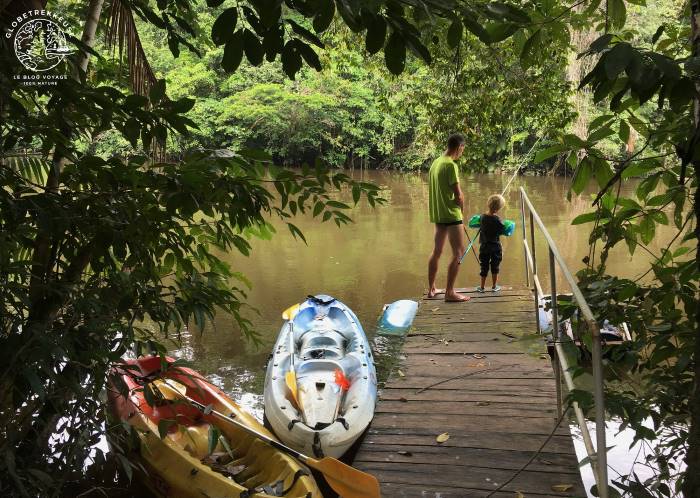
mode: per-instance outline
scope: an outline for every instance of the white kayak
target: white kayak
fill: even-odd
[[[283,325],[267,367],[264,392],[265,415],[272,429],[282,442],[303,453],[319,458],[325,456],[339,457],[345,453],[365,430],[373,418],[377,395],[377,380],[371,349],[357,316],[343,303],[327,295],[316,295],[286,311]],[[296,395],[292,392],[296,387]]]

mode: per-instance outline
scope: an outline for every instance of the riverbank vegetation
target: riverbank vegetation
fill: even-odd
[[[5,496],[58,496],[83,477],[83,465],[104,428],[99,397],[108,368],[132,347],[161,350],[158,335],[140,327],[148,318],[166,335],[188,324],[203,325],[215,311],[231,312],[244,332],[249,326],[240,314],[247,283],[243,275],[216,257],[216,250],[249,252],[249,237],[270,237],[269,215],[279,216],[296,237],[303,237],[292,221],[296,213],[309,211],[323,221],[348,222],[347,205],[334,200],[333,191],[346,187],[356,202],[378,203],[378,187],[351,180],[334,166],[418,168],[437,152],[446,132],[463,131],[469,139],[465,168],[511,164],[539,138],[543,140],[533,163],[572,170],[572,192],[577,195],[590,180],[600,186],[591,211],[574,222],[591,230],[591,252],[579,276],[597,316],[631,323],[637,335],[630,349],[618,352],[642,382],[609,392],[608,412],[621,417],[642,439],[656,442],[658,475],[643,483],[633,475],[616,477],[617,488],[631,496],[700,496],[700,341],[698,337],[698,167],[700,139],[697,3],[627,1],[525,2],[298,1],[195,2],[161,0],[153,2],[93,0],[64,6],[84,38],[69,40],[78,50],[63,70],[74,76],[51,87],[25,87],[14,76],[24,71],[3,35],[1,67],[0,270],[2,307],[0,345],[0,489]],[[677,227],[667,249],[654,256],[646,277],[635,281],[618,279],[606,264],[608,251],[619,243],[646,253],[660,223]],[[643,177],[634,197],[619,196],[619,186],[630,177]],[[0,3],[8,20],[37,2]],[[671,456],[684,455],[687,471],[674,466]],[[109,46],[95,41],[95,32],[109,32]],[[123,65],[108,55],[125,47]],[[586,407],[586,393],[576,392],[573,397]],[[291,171],[277,166],[311,164]]]

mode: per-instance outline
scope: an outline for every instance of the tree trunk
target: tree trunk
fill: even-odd
[[[49,234],[40,230],[35,239],[32,263],[32,276],[30,282],[30,298],[33,303],[38,303],[46,293],[47,278],[50,267],[51,242]],[[92,49],[95,42],[95,36],[104,0],[91,0],[86,15],[86,19],[81,40]],[[66,162],[65,154],[61,147],[57,144],[52,159],[52,167],[47,175],[46,189],[47,193],[58,189],[60,173]],[[90,54],[81,50],[76,59],[76,69],[73,73],[73,77],[80,85],[80,73],[86,72]],[[63,129],[62,133],[68,140],[72,135],[72,129]]]
[[[684,476],[683,492],[684,498],[700,498],[700,301],[697,302],[695,313],[695,326],[696,330],[694,351],[692,360],[694,379],[693,391],[689,403],[691,416],[688,439],[688,450],[684,460],[687,466]],[[700,226],[696,223],[700,216],[700,161],[694,161],[693,164],[696,183],[696,189],[694,195],[694,212],[696,220],[695,234],[697,243],[696,264],[700,271]],[[700,5],[698,0],[691,0],[692,55],[696,58],[700,53],[700,28],[698,24],[700,17]],[[694,123],[697,129],[700,124],[700,102],[696,96],[694,112]],[[696,81],[696,89],[700,92],[700,81]]]

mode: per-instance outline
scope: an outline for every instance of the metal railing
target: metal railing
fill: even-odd
[[[541,334],[539,318],[539,312],[544,293],[538,276],[535,237],[535,226],[539,229],[548,247],[548,256],[551,293],[551,307],[553,334],[554,356],[553,366],[555,371],[557,394],[557,413],[561,416],[563,404],[561,385],[562,375],[569,392],[575,388],[566,356],[561,344],[557,303],[557,267],[568,284],[580,311],[581,319],[592,334],[592,360],[594,389],[596,446],[594,447],[584,414],[577,402],[571,403],[579,426],[597,486],[599,498],[608,498],[608,491],[604,396],[603,389],[602,352],[600,328],[592,312],[553,240],[527,195],[524,189],[520,187],[520,207],[524,253],[526,281],[528,286],[532,284],[537,332]],[[526,222],[529,213],[529,228],[530,242],[528,242],[528,231]]]

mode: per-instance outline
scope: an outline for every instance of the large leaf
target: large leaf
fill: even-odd
[[[607,0],[608,10],[608,14],[610,21],[612,29],[621,29],[625,25],[626,19],[627,14],[625,5],[624,0]]]
[[[447,39],[448,45],[452,48],[456,48],[459,44],[462,38],[463,30],[462,24],[459,19],[455,18],[450,25],[447,35]]]
[[[604,55],[604,65],[607,77],[612,80],[616,78],[618,74],[625,70],[632,57],[632,48],[627,42],[622,42],[616,44],[611,50]]]
[[[221,13],[212,26],[211,35],[212,41],[217,45],[223,45],[233,37],[238,19],[238,9],[234,7],[225,10]]]
[[[246,57],[252,66],[257,66],[262,63],[265,52],[261,43],[257,36],[251,31],[246,28],[243,32],[243,46]]]
[[[221,64],[223,69],[228,72],[232,72],[236,71],[242,61],[244,44],[243,41],[243,34],[242,30],[238,30],[231,39],[228,40],[224,48],[224,52]]]
[[[368,53],[373,54],[379,51],[384,46],[387,30],[387,24],[384,18],[380,16],[373,16],[368,20],[367,27],[367,31],[365,41],[365,47]]]
[[[395,31],[391,33],[384,49],[385,55],[385,63],[390,72],[396,75],[400,74],[404,71],[406,56],[406,46],[403,38],[400,33]]]

